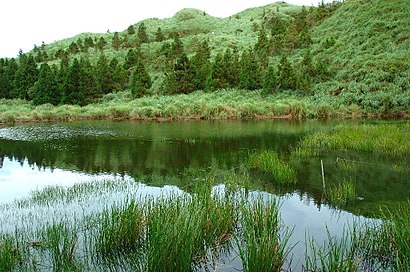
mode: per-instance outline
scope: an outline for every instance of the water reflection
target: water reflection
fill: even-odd
[[[375,210],[375,204],[387,204],[409,198],[410,179],[407,172],[389,171],[379,166],[395,163],[379,158],[371,158],[358,154],[339,152],[328,154],[324,158],[302,161],[296,161],[288,156],[290,151],[306,133],[330,129],[342,122],[333,120],[321,121],[280,121],[221,121],[181,122],[122,122],[102,121],[47,124],[28,124],[0,128],[0,180],[2,201],[24,196],[31,190],[42,186],[62,183],[69,184],[85,180],[112,177],[129,177],[147,184],[158,186],[173,185],[183,189],[192,179],[184,179],[188,174],[199,170],[240,168],[245,162],[249,152],[267,150],[273,150],[295,167],[298,173],[298,184],[290,187],[277,187],[270,176],[252,172],[252,188],[281,195],[295,193],[313,200],[318,207],[322,206],[323,194],[320,167],[320,159],[324,160],[328,186],[344,181],[345,177],[354,179],[358,196],[364,199],[345,209],[359,214],[370,215],[370,211]],[[354,171],[344,172],[334,164],[337,157],[365,161],[371,161],[373,165],[364,164],[355,166]],[[361,121],[341,121],[346,123],[363,122]]]

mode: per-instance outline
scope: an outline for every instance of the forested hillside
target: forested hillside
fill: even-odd
[[[49,103],[54,105],[71,104],[82,106],[91,103],[98,103],[105,94],[118,93],[130,100],[145,96],[187,94],[197,91],[214,92],[227,89],[256,90],[263,97],[270,95],[286,95],[323,106],[324,116],[329,107],[342,111],[356,110],[371,114],[409,114],[410,98],[410,6],[406,0],[348,0],[344,2],[323,3],[316,7],[297,7],[280,1],[267,6],[249,9],[227,18],[215,18],[200,10],[184,9],[168,19],[148,19],[130,26],[122,32],[100,34],[84,33],[75,37],[53,43],[36,46],[28,53],[22,53],[15,59],[0,59],[0,98],[29,100],[34,105]]]

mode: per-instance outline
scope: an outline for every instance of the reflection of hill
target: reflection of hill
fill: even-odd
[[[193,167],[208,167],[212,161],[219,161],[229,165],[234,165],[239,162],[245,150],[262,149],[274,149],[280,151],[285,151],[298,140],[301,134],[310,129],[309,123],[287,122],[211,122],[151,123],[140,123],[124,122],[118,123],[99,122],[93,123],[54,125],[41,125],[33,130],[34,125],[8,128],[0,131],[0,155],[22,161],[27,158],[30,164],[40,167],[60,168],[70,170],[77,170],[90,173],[125,173],[135,176],[155,172],[164,173],[177,173],[186,168]]]

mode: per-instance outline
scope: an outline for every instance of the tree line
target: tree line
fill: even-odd
[[[323,7],[308,10],[304,8],[291,19],[277,16],[264,16],[261,25],[254,26],[258,34],[258,39],[254,46],[240,52],[238,48],[228,48],[222,53],[218,53],[211,58],[211,50],[207,39],[199,43],[194,54],[188,56],[178,33],[173,33],[171,41],[165,41],[165,35],[159,27],[155,35],[155,41],[162,41],[162,48],[157,52],[156,61],[160,62],[159,69],[163,76],[160,90],[155,90],[156,93],[168,94],[189,93],[196,90],[213,91],[226,88],[238,88],[250,90],[263,89],[266,94],[290,89],[294,89],[309,91],[312,84],[318,81],[326,80],[331,74],[324,61],[314,60],[310,48],[312,41],[310,35],[311,28],[326,16],[329,16],[329,9],[334,7],[322,3]],[[141,51],[141,44],[150,42],[145,25],[141,22],[136,32],[132,25],[127,30],[127,35],[136,35],[139,42],[129,49],[124,59],[113,58],[108,59],[102,50],[97,61],[93,63],[86,57],[74,57],[78,50],[86,50],[85,47],[96,47],[102,49],[106,44],[102,36],[96,42],[89,37],[80,43],[72,43],[67,50],[56,52],[60,60],[58,64],[49,64],[43,45],[34,49],[31,54],[20,53],[18,59],[0,59],[0,98],[12,99],[16,98],[30,100],[36,105],[47,103],[55,105],[62,104],[73,104],[84,105],[96,101],[107,93],[129,89],[135,98],[151,94],[152,80],[146,68],[154,61],[148,60]],[[288,55],[295,49],[303,49],[304,53],[302,59],[293,63]],[[112,47],[117,50],[124,45],[117,33],[113,34]]]

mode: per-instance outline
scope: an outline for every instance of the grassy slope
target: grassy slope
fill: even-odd
[[[24,106],[19,102],[0,101],[2,111],[0,122],[40,120],[49,119],[106,118],[151,118],[156,117],[211,118],[276,117],[285,115],[293,118],[308,117],[325,117],[378,116],[396,114],[407,116],[410,112],[410,7],[405,1],[397,0],[386,1],[378,0],[348,0],[329,18],[313,30],[313,39],[312,52],[315,60],[324,60],[333,75],[330,80],[312,86],[313,96],[300,96],[288,93],[267,97],[261,97],[260,92],[254,92],[244,97],[240,91],[227,95],[226,91],[213,94],[206,94],[199,92],[186,96],[145,98],[133,101],[125,94],[111,94],[105,101],[110,100],[109,108],[105,103],[97,105],[91,105],[82,110],[75,106],[49,107],[41,107],[38,111],[28,104]],[[260,25],[265,14],[280,12],[282,17],[300,11],[301,7],[278,2],[263,7],[251,8],[227,18],[216,18],[194,9],[184,9],[168,19],[148,19],[144,21],[149,36],[152,41],[159,26],[167,36],[175,31],[179,32],[188,54],[193,54],[199,43],[205,39],[209,41],[213,56],[227,48],[237,46],[240,51],[254,45],[258,37],[253,26]],[[117,56],[121,61],[125,58],[128,48],[123,48],[116,52],[110,44],[114,33],[96,34],[84,33],[77,36],[48,45],[44,47],[49,55],[60,49],[67,49],[72,41],[90,36],[94,38],[104,37],[108,43],[103,51],[109,57]],[[154,94],[162,79],[162,72],[158,70],[158,51],[163,44],[157,41],[142,45],[142,50],[149,62],[148,69],[154,81]],[[305,49],[292,51],[291,58],[296,65],[300,61]],[[96,60],[100,53],[91,48],[87,56],[92,60]],[[334,39],[334,44],[326,45],[326,39]],[[205,101],[206,106],[197,107],[198,101]],[[125,29],[119,36],[127,35]],[[24,108],[22,112],[16,105]],[[136,35],[128,39],[135,39]]]

